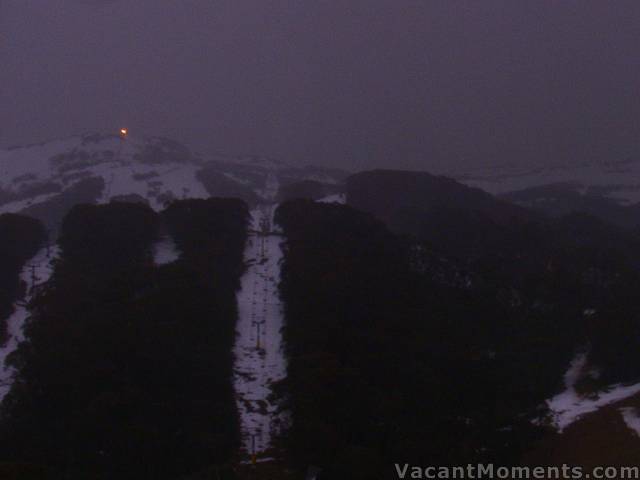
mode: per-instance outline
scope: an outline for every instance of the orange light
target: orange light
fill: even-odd
[[[121,130],[120,128],[120,133],[122,137],[126,137],[128,134],[128,129],[124,128],[122,128]]]

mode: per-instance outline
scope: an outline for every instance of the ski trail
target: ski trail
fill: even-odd
[[[279,245],[280,237],[271,233],[271,216],[274,206],[261,206],[252,213],[253,221],[252,232],[249,237],[245,251],[245,259],[249,267],[241,279],[241,288],[238,294],[238,318],[236,343],[234,351],[236,360],[235,369],[235,389],[241,421],[242,447],[246,454],[258,454],[270,449],[272,435],[280,430],[283,419],[278,412],[278,406],[270,401],[271,383],[286,377],[286,366],[282,345],[281,328],[283,324],[283,312],[278,293],[279,271],[279,262],[283,255]]]
[[[242,454],[257,456],[264,456],[273,446],[273,437],[283,430],[289,420],[286,413],[280,411],[279,406],[271,397],[271,384],[286,377],[286,367],[281,330],[283,325],[283,307],[279,298],[278,287],[280,279],[280,261],[283,255],[280,245],[282,238],[273,226],[273,216],[277,206],[273,204],[262,204],[251,212],[252,219],[249,236],[244,254],[247,270],[241,279],[241,287],[237,295],[238,317],[236,343],[234,349],[235,360],[234,383],[237,404],[240,415],[240,424],[242,440]],[[270,184],[268,189],[275,193],[277,185]]]
[[[17,348],[18,344],[24,340],[23,327],[29,313],[27,306],[34,293],[34,287],[47,282],[53,271],[52,262],[58,255],[58,250],[55,246],[50,248],[46,247],[41,249],[35,256],[26,263],[20,275],[21,280],[27,285],[27,292],[24,298],[14,303],[14,312],[7,320],[8,341],[0,349],[0,403],[4,399],[10,388],[13,378],[13,369],[6,364],[7,356]]]

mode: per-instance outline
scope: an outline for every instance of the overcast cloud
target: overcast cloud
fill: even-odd
[[[29,0],[0,0],[0,144],[4,146],[94,130],[113,130],[125,125],[134,133],[166,135],[187,142],[197,150],[263,154],[299,164],[339,165],[352,169],[382,166],[440,171],[510,162],[541,164],[640,157],[640,3],[636,0],[466,0]]]

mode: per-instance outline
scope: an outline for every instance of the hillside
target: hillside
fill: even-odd
[[[182,144],[170,139],[159,137],[144,138],[130,134],[125,137],[114,134],[88,134],[0,151],[0,213],[23,213],[41,219],[48,228],[55,228],[72,206],[81,203],[105,203],[125,200],[146,203],[155,210],[161,210],[170,200],[186,198],[235,197],[254,204],[268,196],[267,176],[275,172],[281,185],[307,180],[320,181],[326,184],[337,184],[347,175],[341,170],[310,166],[296,167],[263,157],[253,156],[198,155]]]
[[[632,208],[602,197],[595,203],[571,196],[576,207],[547,212],[535,199],[542,195],[562,196],[570,186],[540,187],[498,196],[431,173],[376,170],[345,176],[343,172],[312,167],[297,168],[263,157],[198,157],[176,141],[113,136],[79,137],[1,152],[1,209],[26,215],[5,214],[0,218],[30,226],[29,241],[6,274],[10,292],[3,300],[9,340],[4,349],[1,441],[6,446],[2,461],[34,463],[73,472],[126,472],[172,479],[174,474],[239,473],[255,458],[266,469],[303,473],[310,464],[322,468],[325,478],[355,478],[364,462],[369,469],[361,475],[395,475],[389,467],[396,460],[425,463],[556,461],[577,432],[614,439],[628,425],[637,423],[636,396],[640,388],[640,309],[635,298],[640,285],[640,237],[609,210],[599,210],[600,201],[619,211]],[[150,461],[138,465],[126,445],[139,446]],[[43,245],[44,230],[27,215],[39,219],[59,246]],[[58,421],[62,417],[78,440],[66,438]],[[94,425],[110,424],[106,442]],[[12,230],[0,231],[0,241],[13,242]],[[622,436],[633,446],[635,437],[625,430]]]
[[[581,192],[608,198],[622,205],[630,205],[640,202],[640,159],[631,158],[605,162],[597,162],[577,161],[570,164],[525,166],[515,164],[493,165],[489,168],[485,167],[467,168],[465,170],[449,171],[447,175],[469,186],[476,187],[497,195],[531,188],[557,184],[571,184],[580,189]]]
[[[530,213],[507,202],[499,200],[490,194],[476,188],[470,188],[447,177],[432,175],[426,172],[416,172],[389,170],[375,170],[355,174],[347,178],[347,196],[349,204],[358,209],[372,213],[389,223],[396,230],[402,231],[409,227],[402,224],[402,216],[424,214],[437,209],[446,209],[478,212],[490,220],[498,224],[505,224],[518,219],[529,219],[533,217]]]

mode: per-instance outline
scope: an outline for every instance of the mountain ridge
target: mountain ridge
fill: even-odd
[[[115,199],[135,198],[160,211],[171,200],[180,198],[239,197],[251,204],[264,201],[263,192],[269,174],[276,173],[281,185],[307,180],[320,181],[327,184],[339,184],[348,173],[336,169],[313,166],[296,167],[281,161],[254,155],[229,156],[219,155],[208,157],[195,153],[187,146],[177,141],[159,136],[141,137],[130,134],[125,136],[112,133],[93,133],[66,137],[24,146],[0,150],[0,213],[28,213],[34,209],[46,215],[52,205],[68,204],[68,197],[76,198],[71,203],[107,203]],[[77,198],[73,194],[74,189],[86,191],[89,182],[90,192]],[[57,224],[68,209],[63,209],[62,215],[56,214],[48,223]]]

